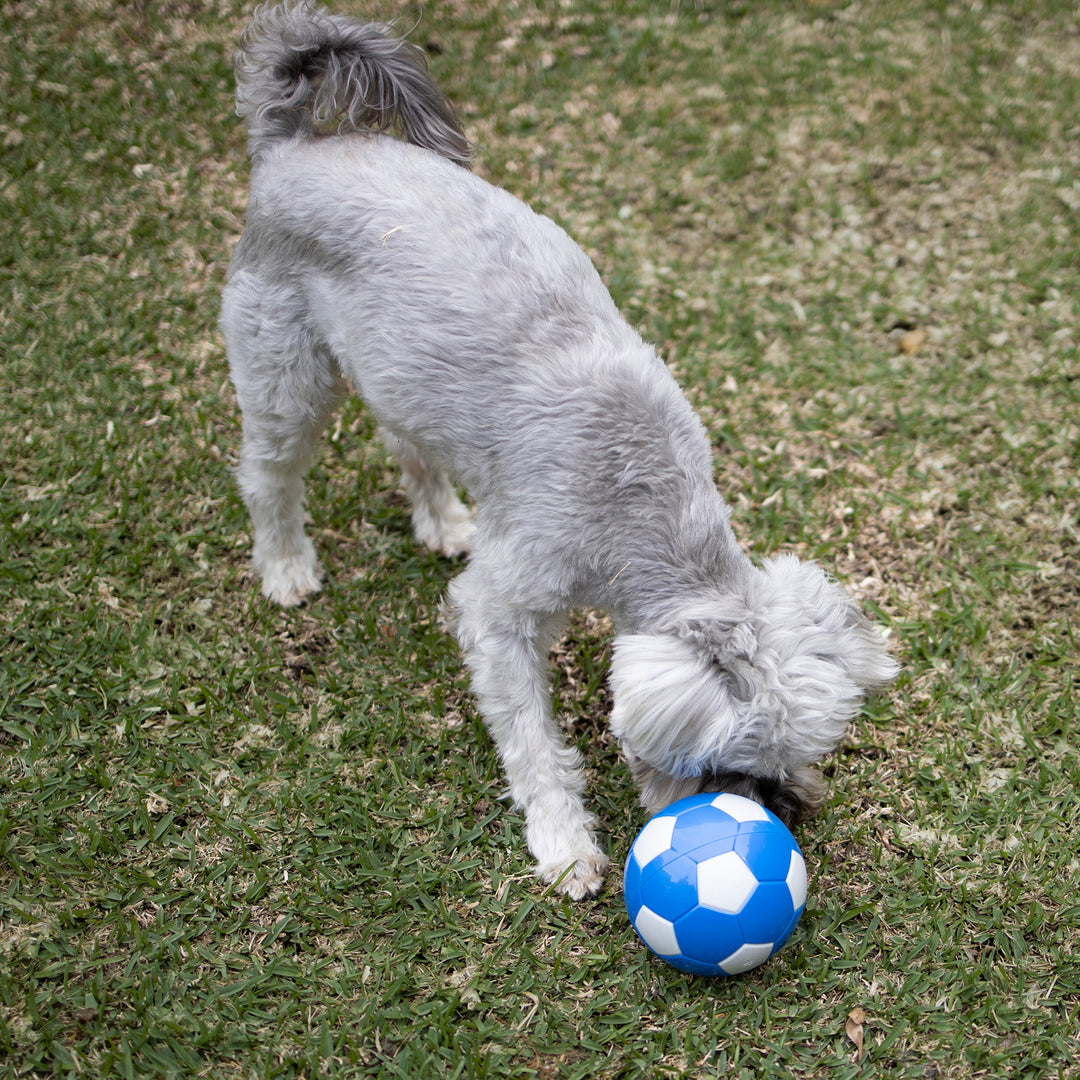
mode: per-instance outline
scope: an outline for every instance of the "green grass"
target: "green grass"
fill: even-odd
[[[891,630],[906,670],[895,688],[867,708],[833,762],[826,811],[798,833],[812,871],[809,910],[786,952],[757,972],[721,984],[686,978],[647,956],[624,919],[617,870],[597,901],[573,906],[538,887],[438,603],[456,567],[415,548],[391,468],[360,405],[351,402],[327,440],[311,481],[312,528],[328,571],[327,590],[304,609],[283,613],[263,601],[247,568],[248,526],[229,476],[239,425],[215,320],[224,267],[243,220],[248,169],[231,101],[230,46],[247,17],[239,4],[20,0],[0,9],[6,53],[0,76],[0,371],[0,1074],[136,1077],[907,1077],[1080,1076],[1080,880],[1075,616],[1080,598],[1078,27],[1074,5],[1040,0],[1011,4],[653,3],[428,3],[415,31],[479,147],[477,170],[563,223],[590,253],[628,318],[661,347],[709,427],[740,536],[751,551],[796,550],[833,568]],[[606,622],[583,613],[553,657],[560,718],[589,756],[591,794],[617,864],[644,820],[606,726]],[[855,1008],[867,1013],[861,1060],[844,1024]],[[928,336],[910,355],[898,339],[914,328]],[[362,10],[414,24],[415,9]]]

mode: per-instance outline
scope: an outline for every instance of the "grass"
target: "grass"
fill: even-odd
[[[587,248],[628,318],[661,347],[714,436],[719,481],[751,551],[795,550],[830,565],[891,629],[906,671],[890,693],[869,705],[830,768],[830,804],[799,836],[811,869],[810,909],[783,955],[751,975],[717,984],[686,978],[646,956],[622,914],[618,872],[598,901],[572,906],[536,885],[453,644],[439,628],[438,601],[456,567],[415,548],[389,463],[361,406],[350,402],[326,442],[310,486],[315,537],[329,572],[326,592],[304,609],[284,613],[263,602],[247,568],[248,526],[228,474],[239,426],[215,319],[227,255],[242,226],[248,169],[231,103],[230,46],[247,17],[239,4],[16,0],[0,8],[6,51],[0,78],[0,339],[3,351],[0,534],[0,1070],[9,1076],[410,1077],[1079,1077],[1080,1005],[1075,615],[1080,594],[1078,400],[1080,27],[1073,4],[835,3],[451,2],[364,12],[411,23],[479,147],[477,170],[557,219]],[[553,656],[560,718],[591,759],[590,790],[617,863],[643,820],[606,726],[606,622],[584,612]],[[864,1010],[862,1054],[844,1025]],[[927,335],[911,353],[899,341],[914,329]]]

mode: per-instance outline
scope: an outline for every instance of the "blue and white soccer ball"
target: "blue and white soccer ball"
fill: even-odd
[[[763,963],[786,943],[806,907],[807,879],[805,863],[797,842],[779,818],[752,800],[728,793],[706,793],[682,799],[655,815],[640,832],[628,854],[624,875],[624,896],[629,917],[640,939],[658,956],[680,970],[701,975],[722,976],[743,973]]]

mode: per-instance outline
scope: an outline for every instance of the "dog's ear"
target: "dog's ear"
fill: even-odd
[[[712,650],[696,638],[670,634],[616,635],[609,679],[614,701],[611,717],[612,730],[632,762],[640,759],[670,777],[681,779],[699,776],[734,738],[740,717],[736,700],[746,692],[738,679],[726,677],[726,671],[714,660]]]
[[[748,606],[760,621],[762,636],[782,660],[797,669],[803,658],[818,659],[832,666],[851,686],[851,693],[858,699],[867,691],[884,686],[893,680],[900,668],[889,652],[884,634],[867,619],[851,596],[817,564],[786,555],[765,560],[748,591]]]

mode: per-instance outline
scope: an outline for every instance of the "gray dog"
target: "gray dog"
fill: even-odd
[[[824,785],[810,765],[837,747],[866,690],[887,683],[897,671],[881,635],[821,568],[784,556],[754,566],[738,547],[712,476],[711,449],[704,429],[655,351],[624,322],[586,255],[555,224],[468,171],[469,147],[453,109],[428,76],[422,50],[380,27],[340,17],[305,3],[259,9],[236,58],[238,110],[249,126],[253,174],[246,229],[234,252],[224,296],[222,326],[244,426],[238,481],[255,528],[253,560],[267,597],[295,606],[320,587],[319,561],[303,526],[303,479],[328,418],[351,385],[363,396],[400,465],[418,540],[447,555],[472,554],[449,592],[450,611],[484,719],[497,745],[539,874],[575,899],[596,893],[608,864],[584,804],[582,767],[552,718],[546,656],[571,607],[603,608],[614,621],[611,722],[650,812],[698,790],[730,790],[753,796],[791,823],[820,807]],[[469,491],[476,515],[459,501],[451,480]]]

